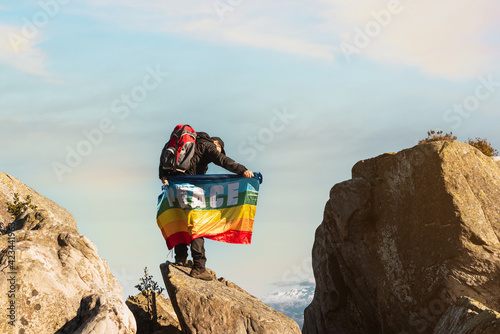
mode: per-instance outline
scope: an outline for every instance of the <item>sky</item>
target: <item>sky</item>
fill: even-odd
[[[500,3],[487,0],[356,1],[326,0],[297,1],[197,0],[182,1],[152,0],[140,3],[132,0],[19,0],[0,3],[0,170],[17,178],[74,214],[80,232],[92,240],[122,285],[125,297],[139,293],[134,287],[146,268],[163,285],[159,264],[173,259],[156,224],[156,204],[162,187],[157,175],[160,152],[176,124],[185,124],[223,139],[228,156],[263,176],[251,245],[235,245],[206,240],[207,266],[257,296],[314,284],[310,258],[316,229],[322,221],[324,206],[334,185],[350,178],[351,167],[358,161],[415,146],[431,129],[454,133],[461,142],[474,137],[487,138],[495,148],[500,148],[500,32]],[[211,166],[208,173],[226,173],[221,167]]]

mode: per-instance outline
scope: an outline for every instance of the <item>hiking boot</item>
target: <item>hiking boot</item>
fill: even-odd
[[[190,260],[185,259],[181,260],[177,260],[175,261],[175,265],[180,266],[187,267],[191,267],[193,266],[193,262]]]
[[[204,268],[197,267],[193,267],[193,268],[190,273],[190,275],[191,277],[207,281],[213,280],[213,276]]]

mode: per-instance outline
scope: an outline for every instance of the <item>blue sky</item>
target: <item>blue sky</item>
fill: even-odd
[[[372,1],[368,3],[335,0],[289,1],[204,0],[182,1],[152,0],[144,3],[128,0],[87,1],[45,0],[0,3],[0,107],[1,171],[9,173],[69,210],[76,217],[80,232],[90,238],[122,284],[125,296],[136,293],[135,287],[146,265],[157,281],[161,281],[158,265],[167,259],[167,249],[155,221],[156,199],[161,189],[156,170],[161,150],[175,124],[184,123],[224,139],[228,156],[263,175],[252,245],[230,245],[206,240],[208,266],[257,296],[313,281],[310,260],[315,230],[320,223],[331,186],[350,177],[351,167],[360,160],[414,146],[431,128],[452,131],[462,141],[475,136],[485,137],[499,149],[500,77],[499,4],[491,1]],[[224,172],[211,166],[209,173]]]

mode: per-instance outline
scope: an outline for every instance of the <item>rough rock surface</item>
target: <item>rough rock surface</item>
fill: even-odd
[[[7,224],[11,223],[13,219],[7,209],[6,202],[13,202],[14,197],[14,193],[18,193],[21,199],[24,201],[29,194],[32,198],[32,202],[36,204],[40,210],[45,210],[51,220],[55,223],[68,226],[73,229],[77,230],[77,223],[73,216],[66,210],[55,203],[24,184],[24,183],[8,174],[0,172],[0,222]]]
[[[448,311],[442,317],[440,321],[434,330],[434,334],[496,334],[500,333],[500,313],[490,309],[468,297],[460,297],[455,304],[448,308]]]
[[[228,333],[235,334],[246,333],[286,334],[301,333],[300,328],[296,322],[268,306],[233,283],[222,278],[218,280],[205,281],[188,276],[189,268],[179,267],[167,262],[160,266],[166,287],[184,333],[202,334],[211,333]]]
[[[495,310],[500,310],[500,169],[494,161],[467,144],[447,141],[424,144],[396,153],[385,154],[375,158],[358,162],[352,169],[352,179],[335,185],[330,192],[330,198],[326,205],[322,224],[317,228],[313,250],[313,268],[317,285],[314,299],[305,312],[303,333],[431,333],[442,316],[459,297],[468,296]]]
[[[0,333],[38,334],[69,333],[136,333],[136,327],[133,315],[122,300],[122,291],[118,281],[112,274],[105,260],[101,259],[94,244],[86,237],[78,233],[74,219],[68,212],[11,177],[0,174],[0,200],[12,200],[14,192],[18,192],[24,201],[26,194],[32,194],[34,204],[38,207],[36,211],[28,210],[9,225],[10,231],[0,237],[0,304],[3,311],[15,302],[12,314],[15,318],[14,327],[4,320],[0,321]],[[13,293],[15,297],[8,297]],[[15,259],[11,257],[15,253]]]
[[[180,325],[174,310],[170,299],[166,299],[163,294],[155,292],[151,292],[150,300],[142,293],[132,297],[129,297],[126,302],[127,305],[134,315],[137,325],[137,334],[181,334]],[[156,318],[155,320],[154,314],[156,314]]]
[[[500,167],[500,157],[492,157],[492,160],[496,162],[499,167]]]

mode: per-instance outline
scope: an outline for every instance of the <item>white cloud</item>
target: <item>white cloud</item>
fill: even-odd
[[[106,20],[112,20],[116,23],[123,22],[136,22],[133,26],[127,28],[178,33],[200,39],[220,43],[238,44],[258,48],[328,60],[333,60],[335,46],[328,42],[324,43],[315,40],[311,31],[296,25],[286,14],[290,12],[279,6],[260,1],[254,2],[241,1],[239,5],[235,2],[223,1],[210,1],[200,0],[187,2],[165,1],[153,1],[145,4],[129,1],[119,3],[111,0],[104,3],[100,2],[92,2],[96,6],[110,6],[116,9],[106,14]],[[125,19],[120,15],[133,15],[135,19]],[[223,3],[226,7],[216,7],[217,3]],[[94,15],[95,11],[88,10],[88,15]]]
[[[312,43],[305,40],[287,37],[268,35],[264,33],[254,33],[250,31],[239,30],[241,31],[233,30],[229,30],[224,35],[228,41],[232,41],[256,47],[268,49],[286,53],[302,55],[329,60],[333,60],[333,51],[334,47],[328,45],[324,45]]]
[[[152,0],[142,4],[131,0],[90,0],[82,7],[65,7],[69,10],[83,10],[86,15],[97,17],[115,25],[121,25],[123,29],[172,33],[217,43],[236,44],[256,48],[309,57],[314,59],[344,61],[344,55],[339,49],[343,42],[353,43],[359,30],[363,30],[370,24],[378,23],[373,13],[385,13],[392,8],[398,10],[370,39],[368,45],[358,48],[359,52],[352,57],[367,58],[379,63],[414,67],[431,76],[453,79],[462,78],[474,78],[494,70],[500,49],[491,36],[500,26],[496,19],[500,14],[500,4],[487,0],[441,1],[421,0],[417,1],[377,0],[369,3],[349,2],[342,0],[313,0],[307,3],[296,0],[267,2],[262,0],[247,1],[203,0],[180,1],[164,0]],[[0,42],[0,61],[27,72],[44,74],[44,56],[34,40],[28,40],[17,53],[12,52],[12,44],[6,37],[13,27],[0,26],[3,38]],[[217,9],[215,4],[226,4]]]
[[[333,60],[333,53],[334,47],[330,45],[324,45],[312,42],[302,38],[293,37],[286,34],[274,34],[265,32],[273,29],[272,25],[264,20],[247,20],[247,24],[240,24],[228,26],[223,24],[218,19],[206,19],[187,23],[182,30],[207,40],[219,42],[225,42],[233,44],[239,44],[264,49],[272,50],[284,53],[300,55],[328,60]]]
[[[488,0],[466,1],[443,0],[439,2],[428,0],[413,1],[379,0],[364,4],[342,0],[321,0],[311,1],[306,4],[298,1],[275,1],[271,3],[258,0],[237,2],[219,1],[224,4],[237,3],[232,7],[221,7],[218,12],[213,5],[217,2],[197,0],[188,2],[154,1],[143,4],[127,0],[126,5],[145,14],[150,11],[157,17],[163,17],[161,28],[156,20],[143,21],[142,28],[162,30],[190,35],[207,40],[225,43],[236,43],[253,47],[329,60],[335,57],[342,61],[342,54],[339,50],[342,42],[353,42],[357,29],[365,30],[366,24],[376,22],[374,13],[385,13],[393,11],[386,26],[382,26],[379,33],[372,37],[368,46],[361,48],[357,57],[365,57],[381,63],[415,67],[432,76],[454,79],[459,78],[470,78],[491,71],[498,56],[498,47],[492,47],[487,39],[489,31],[498,31],[499,25],[496,19],[500,13],[500,5]],[[119,6],[114,1],[110,0],[105,4]]]
[[[41,75],[48,75],[44,68],[45,55],[41,50],[36,47],[37,39],[31,39],[19,29],[11,26],[4,25],[0,25],[0,62],[25,72]]]
[[[136,17],[143,16],[155,18],[156,17],[177,17],[192,18],[201,15],[215,15],[215,14],[210,1],[202,0],[179,1],[167,0],[150,0],[147,2],[140,3],[132,0],[90,0],[87,1],[89,12],[97,15],[101,14],[100,8],[114,8],[113,12],[108,14],[116,13],[120,16],[124,13],[134,14]]]
[[[494,49],[488,40],[488,34],[492,31],[498,31],[499,25],[496,18],[500,15],[500,5],[486,0],[456,2],[452,0],[435,1],[427,0],[418,1],[396,1],[399,5],[397,13],[392,14],[386,27],[380,25],[380,32],[371,38],[368,46],[361,48],[359,56],[368,57],[378,62],[413,66],[430,75],[440,77],[453,79],[462,78],[472,78],[492,71],[499,54],[498,46]],[[345,27],[351,25],[350,34],[342,36],[344,41],[354,44],[358,29],[365,31],[371,23],[377,22],[373,12],[387,11],[389,1],[378,1],[370,8],[366,7],[355,16],[356,3],[344,3],[339,0],[329,0],[330,12],[337,10],[337,15],[343,24],[342,33],[350,31]]]

